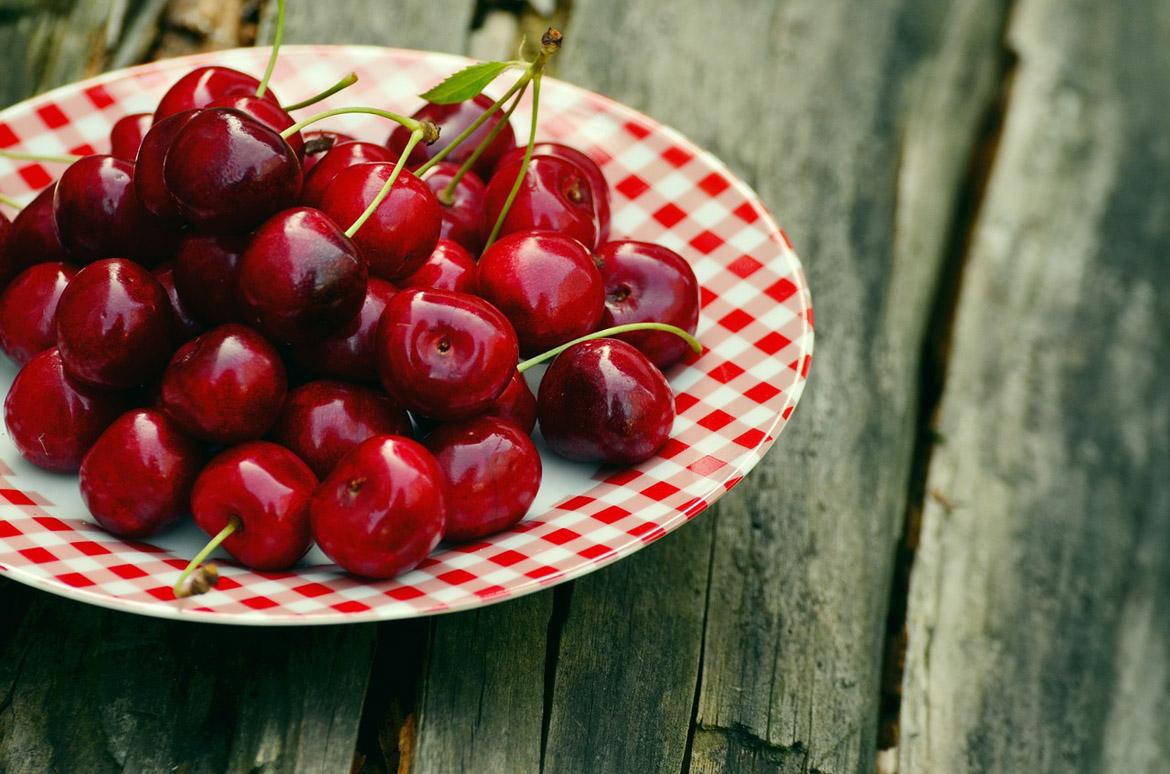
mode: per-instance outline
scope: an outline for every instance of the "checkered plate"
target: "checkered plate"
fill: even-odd
[[[22,461],[6,434],[0,441],[0,572],[22,583],[92,604],[153,616],[236,624],[320,624],[401,618],[466,609],[522,595],[591,572],[656,540],[695,517],[738,482],[759,461],[788,421],[807,379],[813,344],[811,300],[802,267],[788,240],[755,194],[720,162],[672,130],[607,98],[549,78],[544,84],[540,137],[579,146],[601,164],[614,193],[613,234],[662,243],[690,259],[702,286],[699,334],[705,352],[667,373],[678,398],[672,438],[656,457],[630,469],[610,469],[567,463],[542,450],[546,477],[528,518],[509,531],[472,545],[441,546],[419,569],[391,581],[363,582],[343,574],[315,549],[299,567],[284,573],[257,573],[221,561],[221,585],[204,596],[176,601],[169,588],[205,537],[189,522],[149,542],[118,541],[89,522],[73,476],[53,476]],[[245,49],[160,62],[108,74],[51,92],[0,112],[0,147],[51,154],[105,152],[110,125],[124,113],[150,111],[164,90],[191,66],[215,63],[261,73],[268,51]],[[321,106],[378,105],[409,114],[419,103],[415,95],[468,62],[456,56],[369,47],[290,46],[282,52],[273,83],[284,99],[296,99],[324,87],[350,68],[359,73],[359,84]],[[0,160],[0,191],[27,200],[61,171],[39,164]],[[347,116],[326,125],[379,141],[389,129],[375,118]],[[6,391],[15,371],[9,365],[0,369],[0,385]],[[529,125],[524,104],[513,119],[518,128]]]

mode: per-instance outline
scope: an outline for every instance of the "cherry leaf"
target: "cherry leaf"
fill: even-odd
[[[453,74],[428,91],[420,95],[424,99],[435,104],[452,104],[465,101],[478,95],[497,77],[513,64],[510,62],[490,61],[471,65]]]

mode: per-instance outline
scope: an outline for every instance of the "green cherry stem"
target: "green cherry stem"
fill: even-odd
[[[501,119],[478,145],[471,155],[466,159],[438,197],[441,203],[451,205],[454,200],[454,193],[459,183],[509,123],[511,117],[526,91],[527,85],[526,83],[517,93]]]
[[[272,48],[265,72],[257,88],[255,96],[261,99],[265,94],[275,67],[283,37],[285,21],[285,0],[277,0],[277,21]]]
[[[415,170],[415,174],[420,177],[424,172],[443,160],[500,109],[501,105],[513,96],[531,80],[531,73],[526,71],[513,85],[482,114],[446,146],[425,163]]]
[[[174,596],[181,598],[191,595],[192,591],[187,586],[187,580],[200,566],[215,549],[225,540],[242,527],[242,523],[238,517],[233,515],[226,526],[218,532],[188,564],[179,577],[173,587]]]
[[[288,105],[284,105],[283,109],[287,112],[304,108],[317,103],[349,87],[358,81],[358,77],[355,72],[350,72],[337,82],[323,91],[315,95],[295,103]]]
[[[19,210],[23,209],[24,205],[15,199],[4,194],[0,194],[0,204]]]
[[[9,159],[49,163],[57,163],[70,164],[83,157],[79,155],[63,154],[59,155],[47,154],[39,154],[17,151],[0,150],[0,157]]]
[[[420,130],[424,132],[424,141],[433,142],[438,136],[438,131],[436,126],[433,132],[428,132],[423,122],[388,111],[369,107],[348,107],[322,111],[298,122],[280,132],[281,137],[286,139],[312,124],[331,117],[349,114],[370,114],[389,119],[405,126],[413,132]],[[432,133],[434,137],[429,137]]]
[[[685,340],[695,353],[702,354],[702,345],[694,336],[679,327],[663,323],[643,322],[625,324],[603,329],[568,342],[518,364],[517,371],[522,373],[536,365],[556,357],[572,346],[583,342],[601,338],[611,337],[619,334],[645,330],[650,330],[668,332],[676,335]]]
[[[421,127],[413,131],[403,151],[400,155],[387,181],[374,199],[366,209],[345,232],[346,237],[351,238],[372,215],[389,194],[394,184],[405,166],[406,161],[415,147],[424,138],[424,131]]]
[[[541,76],[538,72],[532,80],[533,92],[530,132],[520,170],[507,197],[484,246],[484,251],[495,241],[526,176],[529,164],[533,154],[537,127]]]

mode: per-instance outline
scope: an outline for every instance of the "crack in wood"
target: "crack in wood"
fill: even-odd
[[[546,655],[544,667],[544,687],[540,750],[540,770],[544,771],[556,682],[556,673],[562,635],[569,615],[574,584],[570,582],[556,587],[553,591],[553,607],[548,624],[548,632],[546,640]]]

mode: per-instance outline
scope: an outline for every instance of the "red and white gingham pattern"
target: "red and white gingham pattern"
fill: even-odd
[[[542,91],[541,138],[574,144],[600,162],[614,192],[613,234],[663,243],[690,259],[703,289],[699,334],[706,351],[669,373],[679,411],[672,438],[658,456],[629,470],[571,468],[546,510],[534,512],[514,529],[476,544],[441,548],[417,570],[389,582],[353,580],[330,565],[305,566],[283,573],[256,573],[227,563],[219,587],[200,597],[175,601],[169,589],[187,560],[153,544],[117,540],[86,521],[84,513],[57,511],[52,486],[76,487],[71,476],[35,491],[6,465],[0,472],[0,571],[21,582],[95,604],[152,615],[223,623],[310,624],[398,618],[463,609],[516,596],[590,572],[655,540],[697,515],[736,483],[758,462],[787,422],[805,384],[813,345],[811,300],[802,268],[789,242],[752,191],[715,159],[672,130],[608,99],[549,78]],[[0,147],[46,153],[106,151],[109,126],[125,112],[151,111],[160,94],[189,67],[213,62],[261,73],[267,50],[247,49],[166,61],[114,73],[54,91],[0,113]],[[382,48],[306,46],[283,50],[273,84],[285,99],[299,99],[354,68],[360,83],[321,106],[369,103],[408,113],[420,103],[415,95],[468,62],[460,57]],[[40,164],[0,161],[0,191],[26,199],[59,172]],[[381,139],[389,129],[374,118],[353,116],[327,123],[367,139]],[[520,106],[514,123],[527,127],[526,106]]]

